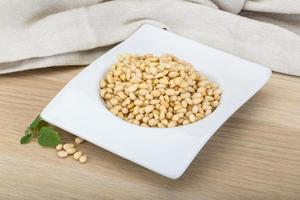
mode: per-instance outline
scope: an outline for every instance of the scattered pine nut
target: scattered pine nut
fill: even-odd
[[[62,150],[63,146],[62,144],[58,144],[56,147],[57,152],[58,151]]]
[[[88,159],[86,155],[82,155],[79,159],[79,162],[82,163],[86,163]]]
[[[62,150],[57,152],[57,156],[60,158],[65,158],[69,155],[68,154],[66,151]]]
[[[73,158],[76,160],[80,160],[78,159],[82,156],[82,152],[81,151],[77,151],[77,152],[73,154]]]
[[[75,149],[75,144],[71,143],[70,143],[63,144],[58,144],[56,147],[57,152],[57,156],[60,158],[65,158],[69,156],[67,155],[73,155],[73,158],[81,163],[83,163],[87,162],[88,159],[86,155],[82,155],[84,154],[80,151],[77,151],[76,147]],[[84,142],[84,140],[78,137],[75,137],[75,142],[76,144],[80,144],[80,143]],[[109,84],[104,84],[102,81],[101,85],[103,85],[100,87],[104,87]]]
[[[63,145],[63,149],[65,150],[69,148],[74,148],[75,146],[75,145],[71,143],[67,143]]]
[[[74,154],[77,150],[78,149],[71,147],[73,148],[68,148],[64,150],[69,154],[69,155]]]
[[[80,144],[84,142],[85,141],[81,138],[77,137],[75,139],[75,143],[78,144]]]

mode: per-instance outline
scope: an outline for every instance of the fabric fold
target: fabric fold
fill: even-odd
[[[300,21],[297,8],[293,8],[289,5],[283,8],[278,7],[278,0],[274,0],[250,1],[236,0],[232,1],[202,0],[185,1],[181,0],[162,0],[158,1],[140,0],[126,0],[98,1],[94,0],[74,1],[63,0],[58,3],[48,0],[39,1],[31,0],[21,2],[17,0],[1,0],[0,5],[0,73],[6,73],[36,68],[67,65],[81,65],[88,64],[101,55],[111,47],[124,40],[142,25],[148,23],[168,30],[207,45],[233,54],[268,67],[275,71],[295,75],[300,75],[300,38],[298,25]],[[274,11],[286,13],[294,13],[293,21],[287,18],[292,15],[284,14],[285,18]],[[244,16],[236,15],[242,8],[247,10],[240,13]],[[266,16],[275,15],[269,19],[262,17],[263,13]],[[270,8],[270,14],[265,13],[266,8]],[[295,1],[294,6],[300,4]]]

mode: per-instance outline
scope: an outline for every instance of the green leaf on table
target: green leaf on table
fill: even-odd
[[[32,138],[32,134],[27,134],[23,136],[20,141],[21,144],[25,144],[29,143]]]
[[[48,127],[42,127],[39,132],[40,134],[38,141],[41,146],[50,147],[54,147],[60,143],[60,137],[58,133],[54,130]]]
[[[31,124],[29,127],[34,131],[36,131],[44,126],[48,125],[47,124],[40,116],[39,114]]]
[[[35,119],[36,120],[32,121],[31,125],[30,123],[30,128],[32,129],[36,129],[37,128],[39,124],[42,120],[39,114]]]

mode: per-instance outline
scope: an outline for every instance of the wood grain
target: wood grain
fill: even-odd
[[[58,159],[53,149],[41,148],[37,143],[33,142],[27,145],[20,145],[19,140],[23,133],[25,128],[32,120],[66,83],[80,71],[83,67],[62,67],[58,68],[34,70],[0,76],[0,199],[73,199],[117,199],[121,200],[136,199],[223,199],[300,199],[300,78],[277,74],[273,74],[271,79],[262,90],[258,93],[239,110],[222,126],[196,158],[183,176],[177,180],[172,180],[165,178],[89,143],[82,144],[81,149],[88,154],[90,159],[87,164],[80,164],[71,158],[64,159]],[[72,135],[63,132],[65,140],[72,139]]]

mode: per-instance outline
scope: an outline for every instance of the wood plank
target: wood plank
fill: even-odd
[[[89,143],[82,144],[80,148],[87,153],[90,159],[88,163],[83,165],[70,158],[58,160],[53,149],[42,148],[34,142],[27,145],[20,145],[19,140],[27,126],[31,121],[68,81],[81,71],[83,67],[57,67],[57,68],[33,70],[0,76],[0,199],[125,199],[242,199],[300,199],[300,78],[274,73],[267,85],[240,109],[222,126],[196,158],[183,176],[177,180],[172,180],[165,178]],[[71,140],[73,136],[63,131],[64,140]]]

